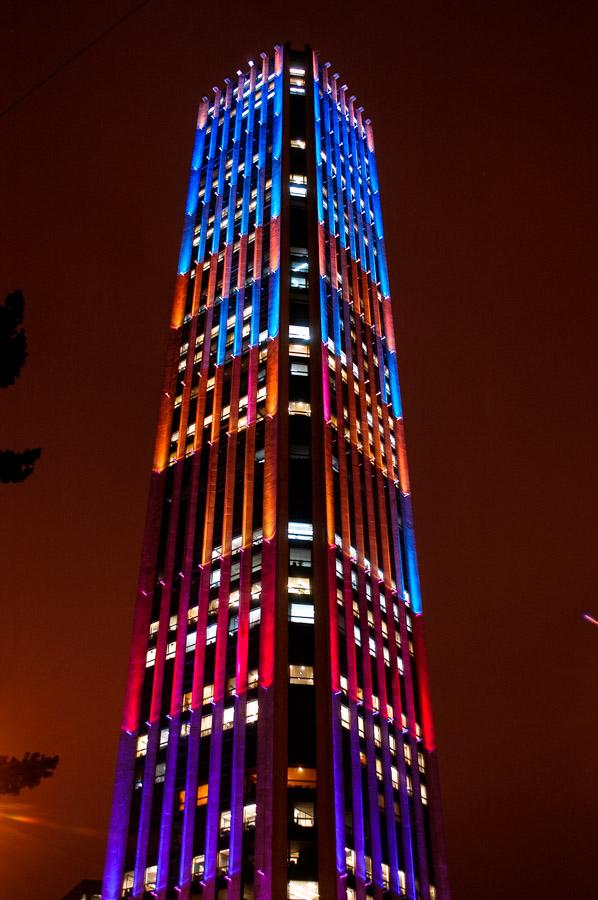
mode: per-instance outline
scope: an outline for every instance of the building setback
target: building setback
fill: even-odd
[[[347,89],[315,53],[278,46],[200,103],[174,300],[150,491],[102,895],[105,900],[146,896],[240,900],[375,898],[449,899],[438,792],[437,773],[394,330],[372,127]]]

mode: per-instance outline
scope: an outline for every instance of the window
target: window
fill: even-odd
[[[245,805],[243,812],[243,822],[245,828],[250,828],[255,827],[256,821],[256,803]]]
[[[201,722],[201,737],[205,737],[211,734],[212,717],[211,713],[202,717]]]
[[[146,662],[146,667],[150,667],[155,664],[156,656],[156,648],[151,648],[147,651]]]
[[[303,624],[313,624],[315,620],[315,613],[313,604],[291,603],[289,618],[291,622]]]
[[[354,873],[355,869],[355,851],[351,848],[345,847],[346,861],[346,865],[349,872]]]
[[[300,767],[292,767],[288,768],[288,787],[293,788],[316,788],[317,776],[316,769]]]
[[[308,881],[290,880],[288,883],[288,895],[289,900],[318,900],[319,896],[318,886],[318,882]]]
[[[160,748],[164,748],[168,744],[169,734],[169,728],[164,728],[166,729],[161,729],[160,734]]]
[[[157,872],[157,865],[146,868],[145,875],[145,888],[148,890],[154,890],[156,886]]]
[[[183,711],[190,709],[192,705],[192,692],[187,692],[183,694],[181,709]]]
[[[192,863],[192,876],[199,877],[203,875],[204,865],[204,854],[197,856],[193,858]]]
[[[203,705],[209,704],[213,701],[214,691],[214,684],[209,684],[204,686],[203,691]]]
[[[220,819],[220,834],[226,834],[230,833],[231,821],[231,810],[227,811],[222,811]]]
[[[227,730],[233,727],[234,723],[234,707],[230,706],[225,708],[223,712],[223,730]]]
[[[288,538],[298,540],[313,540],[313,527],[310,523],[296,522],[289,522],[288,527]]]
[[[176,641],[168,642],[166,653],[166,659],[174,659],[176,652]]]
[[[186,652],[191,652],[195,650],[197,633],[194,631],[188,633],[186,637]]]
[[[290,371],[291,375],[303,377],[307,377],[309,374],[309,367],[307,363],[293,361],[291,358]]]
[[[297,547],[291,546],[289,549],[289,561],[292,566],[301,566],[305,568],[311,568],[311,547]]]
[[[291,595],[309,595],[311,591],[311,579],[307,577],[291,576],[288,579],[288,593]]]
[[[289,187],[290,195],[297,197],[305,197],[307,194],[307,176],[300,174],[291,174]]]
[[[289,338],[297,340],[303,340],[310,341],[310,330],[308,326],[290,325],[289,328]]]
[[[159,621],[155,621],[150,624],[149,633],[150,637],[153,637],[157,635],[159,626]]]
[[[294,805],[293,814],[293,822],[300,827],[309,828],[313,828],[315,824],[314,807],[314,803],[309,801],[305,801]]]
[[[165,781],[166,763],[164,762],[160,762],[156,765],[155,774],[155,783],[161,783]]]
[[[138,736],[137,743],[136,756],[141,757],[145,755],[147,751],[148,738],[147,734]]]
[[[248,724],[256,722],[258,718],[258,700],[254,699],[247,703],[246,712],[246,720]]]
[[[314,676],[313,667],[309,666],[295,665],[289,665],[289,680],[291,684],[306,685],[314,685]]]
[[[224,874],[228,871],[229,857],[229,849],[225,849],[218,851],[218,870],[219,874]]]

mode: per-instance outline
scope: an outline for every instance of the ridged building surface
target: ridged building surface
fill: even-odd
[[[224,83],[199,108],[154,458],[102,896],[247,900],[393,898],[449,900],[436,765],[394,328],[372,127],[347,89],[315,52],[279,46]]]

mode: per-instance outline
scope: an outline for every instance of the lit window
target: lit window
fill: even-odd
[[[194,630],[193,632],[189,632],[186,636],[186,652],[190,652],[195,650],[197,634]]]
[[[229,857],[229,849],[224,849],[219,851],[218,852],[218,870],[220,874],[226,874],[228,869]]]
[[[291,274],[290,284],[291,288],[302,290],[306,290],[308,286],[308,280],[305,275],[297,274]]]
[[[211,734],[212,717],[211,714],[209,714],[202,716],[201,722],[201,736],[205,737]]]
[[[168,744],[169,734],[169,729],[165,728],[160,731],[160,748],[164,748]]]
[[[291,357],[295,356],[306,357],[310,357],[310,349],[308,345],[295,343],[289,343],[289,353]]]
[[[288,538],[298,540],[313,540],[313,527],[310,523],[296,522],[289,522],[288,527]]]
[[[176,651],[176,641],[167,643],[166,659],[171,659],[175,657]]]
[[[299,401],[298,400],[289,402],[288,406],[288,410],[289,414],[294,415],[302,415],[311,416],[311,408],[310,403],[303,401]]]
[[[293,815],[293,820],[296,825],[306,828],[313,828],[315,824],[314,803],[309,801],[294,804]]]
[[[151,890],[155,889],[156,885],[157,873],[157,865],[146,868],[145,875],[145,887],[147,890]]]
[[[156,765],[155,774],[155,783],[161,783],[165,781],[166,763],[164,762],[160,762]]]
[[[188,737],[190,733],[190,722],[184,722],[181,726],[181,730],[180,732],[181,738]]]
[[[318,900],[319,897],[318,882],[312,881],[308,881],[290,880],[288,883],[288,895],[289,900]]]
[[[204,865],[204,854],[197,856],[193,858],[192,863],[192,877],[199,877],[203,875]]]
[[[317,778],[316,768],[306,768],[299,766],[301,767],[292,767],[288,768],[288,787],[293,788],[297,787],[316,788]]]
[[[243,812],[243,820],[245,828],[250,828],[255,827],[256,821],[256,803],[245,805]]]
[[[355,869],[355,851],[351,848],[345,847],[346,861],[346,865],[349,872],[354,873]]]
[[[293,665],[289,665],[289,680],[291,684],[308,685],[314,685],[314,676],[313,667],[309,666]]]
[[[381,866],[382,870],[382,876],[384,887],[388,889],[389,881],[389,872],[390,872],[388,864],[382,862]]]
[[[190,709],[192,705],[192,692],[187,692],[183,694],[181,707],[182,711]]]
[[[291,360],[290,371],[291,375],[303,377],[307,377],[309,374],[309,367],[307,363],[297,362]]]
[[[302,139],[292,139],[291,142],[291,147],[295,148],[296,149],[306,149],[306,142]]]
[[[247,683],[248,691],[258,686],[258,670],[253,670],[248,672],[248,681]]]
[[[214,694],[214,684],[209,684],[204,686],[203,691],[203,703],[204,705],[212,702]]]
[[[315,620],[315,613],[313,604],[291,603],[289,618],[291,622],[307,624],[313,624]]]
[[[217,625],[215,622],[207,627],[206,632],[206,645],[212,644],[216,642]]]
[[[350,713],[349,708],[345,705],[341,703],[341,722],[342,726],[348,729],[350,728]]]
[[[289,562],[294,566],[301,566],[305,568],[311,568],[311,549],[308,547],[299,547],[291,546],[289,549]]]
[[[246,712],[246,720],[248,724],[256,722],[258,718],[258,700],[254,699],[247,703]]]
[[[154,637],[158,632],[159,625],[159,621],[155,621],[150,624],[149,633],[150,637]]]
[[[198,613],[198,608],[199,607],[195,606],[191,608],[190,608],[188,612],[188,619],[189,623],[196,621],[197,621]]]
[[[222,811],[220,819],[220,833],[225,834],[230,833],[231,821],[231,810],[227,811]]]
[[[147,734],[138,736],[137,743],[136,756],[141,757],[145,755],[147,751],[148,738]]]
[[[134,882],[134,871],[129,871],[124,874],[123,887],[123,891],[132,889]]]
[[[156,656],[156,648],[151,648],[147,651],[146,662],[146,667],[150,667],[155,664]]]
[[[289,328],[289,338],[297,340],[310,340],[310,330],[308,326],[290,325]]]
[[[289,187],[289,192],[292,197],[307,197],[307,185],[303,184],[293,184],[292,181]],[[172,441],[176,440],[173,436]]]
[[[227,730],[233,727],[234,723],[234,707],[230,706],[225,708],[223,712],[223,730]]]
[[[311,591],[311,579],[307,577],[292,576],[288,578],[288,593],[291,595],[308,595]]]

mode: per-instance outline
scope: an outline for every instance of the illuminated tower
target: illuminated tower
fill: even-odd
[[[103,888],[103,900],[124,896],[262,900],[408,897],[448,900],[439,799],[392,312],[372,129],[354,99],[312,52],[278,47],[200,103],[152,475]]]

